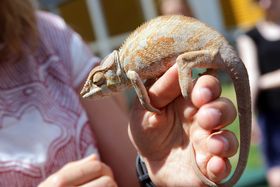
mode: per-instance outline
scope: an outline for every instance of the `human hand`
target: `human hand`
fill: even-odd
[[[39,187],[50,187],[48,186],[57,187],[67,187],[71,186],[92,187],[118,187],[114,180],[112,172],[110,168],[99,160],[96,155],[91,155],[81,160],[73,162],[67,164],[60,170],[53,174],[40,184]]]
[[[236,116],[236,111],[232,102],[225,98],[220,98],[221,89],[219,81],[215,77],[208,75],[204,75],[198,79],[192,91],[191,100],[186,100],[182,98],[178,82],[177,68],[175,64],[158,80],[149,88],[149,95],[153,106],[161,109],[161,113],[157,114],[145,111],[137,101],[133,108],[129,128],[130,138],[146,164],[151,180],[158,186],[202,186],[204,185],[195,174],[191,164],[191,146],[190,141],[193,145],[196,153],[196,161],[200,169],[205,176],[214,182],[218,182],[225,178],[229,175],[231,168],[228,158],[232,156],[237,152],[238,146],[238,142],[235,135],[229,131],[220,129],[232,123]],[[180,121],[176,123],[176,112]]]

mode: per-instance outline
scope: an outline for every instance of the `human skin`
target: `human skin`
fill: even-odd
[[[155,119],[153,114],[144,110],[136,99],[130,119],[130,123],[129,134],[136,148],[142,155],[149,169],[149,173],[154,183],[160,186],[170,186],[174,181],[178,181],[177,174],[177,168],[170,168],[169,164],[165,163],[159,167],[156,163],[162,162],[160,160],[154,161],[155,153],[149,150],[157,150],[156,156],[162,157],[174,158],[174,165],[181,165],[182,158],[186,165],[184,169],[188,169],[186,180],[178,180],[186,185],[190,184],[200,186],[205,186],[196,176],[190,165],[190,156],[187,145],[182,153],[186,156],[177,160],[178,152],[171,152],[167,153],[170,145],[166,144],[162,144],[161,149],[156,149],[161,139],[165,136],[164,132],[158,128],[166,126],[166,120],[171,123],[172,119],[170,113],[175,106],[185,114],[182,118],[194,117],[191,123],[185,126],[192,125],[192,133],[184,135],[196,140],[194,145],[200,156],[199,166],[204,172],[208,174],[210,179],[218,182],[227,176],[230,171],[230,165],[227,157],[229,157],[236,153],[238,143],[234,134],[228,131],[219,131],[220,128],[224,127],[232,122],[236,116],[236,111],[234,106],[228,99],[220,98],[220,84],[218,80],[212,76],[207,75],[198,79],[192,93],[192,100],[193,104],[181,98],[176,68],[172,68],[149,89],[149,93],[153,104],[158,107],[169,112],[159,116]],[[126,137],[126,125],[129,119],[125,117],[118,122],[123,124],[118,124],[117,118],[113,120],[115,123],[108,123],[106,119],[96,118],[92,124],[94,131],[98,130],[97,142],[101,149],[101,161],[90,157],[85,159],[87,161],[78,161],[68,164],[59,171],[46,180],[41,186],[54,185],[59,181],[60,186],[74,185],[76,180],[82,181],[78,178],[87,178],[87,182],[79,185],[90,186],[100,186],[110,184],[113,186],[117,183],[119,187],[131,184],[138,186],[135,177],[127,178],[121,176],[127,176],[130,172],[135,173],[135,152],[127,138],[122,138],[122,136]],[[90,101],[89,107],[94,109],[93,113],[99,111],[97,116],[102,115],[102,111],[108,111],[107,106],[117,106],[112,98],[106,98],[98,101]],[[152,127],[154,134],[147,131],[138,132],[142,127],[145,124]],[[168,178],[161,176],[162,172],[160,173],[150,172],[158,169],[168,175]],[[101,170],[95,170],[104,175],[97,175],[93,172],[96,165]],[[144,146],[139,146],[144,140],[149,142]],[[125,116],[121,111],[116,116]],[[158,141],[154,141],[154,136],[157,136]],[[118,167],[123,164],[129,167]],[[117,124],[121,130],[116,129]],[[211,133],[214,128],[216,133]],[[113,175],[108,167],[112,169]],[[100,185],[100,181],[105,182]],[[115,159],[111,158],[113,154]],[[91,104],[95,104],[93,108]],[[124,159],[128,159],[127,163]],[[64,176],[72,176],[71,178]]]
[[[131,119],[129,132],[132,140],[136,148],[141,155],[147,166],[152,181],[158,186],[205,186],[195,173],[191,166],[190,150],[191,148],[188,139],[192,139],[197,154],[196,158],[199,166],[204,174],[208,176],[210,180],[218,182],[225,178],[229,174],[231,167],[228,158],[236,153],[238,145],[237,139],[233,133],[225,130],[219,130],[231,123],[236,116],[236,111],[233,105],[228,99],[220,98],[221,88],[218,80],[212,76],[207,75],[198,79],[192,92],[191,101],[184,100],[180,95],[180,89],[178,83],[177,71],[175,65],[163,75],[168,75],[160,78],[149,90],[149,95],[153,106],[161,109],[162,114],[157,114],[145,111],[137,101],[134,106]],[[183,125],[174,124],[174,112],[178,112]],[[165,90],[173,90],[168,92]]]

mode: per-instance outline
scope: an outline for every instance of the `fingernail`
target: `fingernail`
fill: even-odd
[[[203,117],[204,115],[207,120],[204,120],[199,123],[205,128],[208,129],[215,129],[220,123],[221,118],[222,114],[220,111],[214,108],[208,108],[204,110],[203,111]]]
[[[227,139],[225,137],[217,135],[213,135],[215,136],[211,137],[209,142],[208,147],[214,155],[215,154],[222,154],[220,153],[224,152],[228,151],[229,147],[229,143]]]
[[[203,87],[205,88],[199,88],[198,93],[200,98],[203,99],[204,104],[205,103],[209,102],[212,98],[212,91],[211,93],[210,89]]]
[[[219,140],[223,142],[223,151],[225,152],[229,150],[229,143],[227,139],[223,136],[219,136],[218,139],[221,139]]]
[[[228,139],[224,138],[226,137],[221,136],[221,139],[224,143],[224,150],[225,152],[229,150],[229,144]]]

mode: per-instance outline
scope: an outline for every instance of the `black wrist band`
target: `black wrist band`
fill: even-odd
[[[148,174],[148,172],[144,162],[141,159],[139,155],[137,155],[136,162],[136,168],[138,179],[141,185],[141,187],[155,187],[155,186],[152,182]]]

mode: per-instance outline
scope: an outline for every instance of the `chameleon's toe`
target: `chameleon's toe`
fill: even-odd
[[[162,112],[158,109],[154,107],[150,104],[146,103],[141,103],[143,107],[147,110],[151,112],[157,113],[158,114]]]

